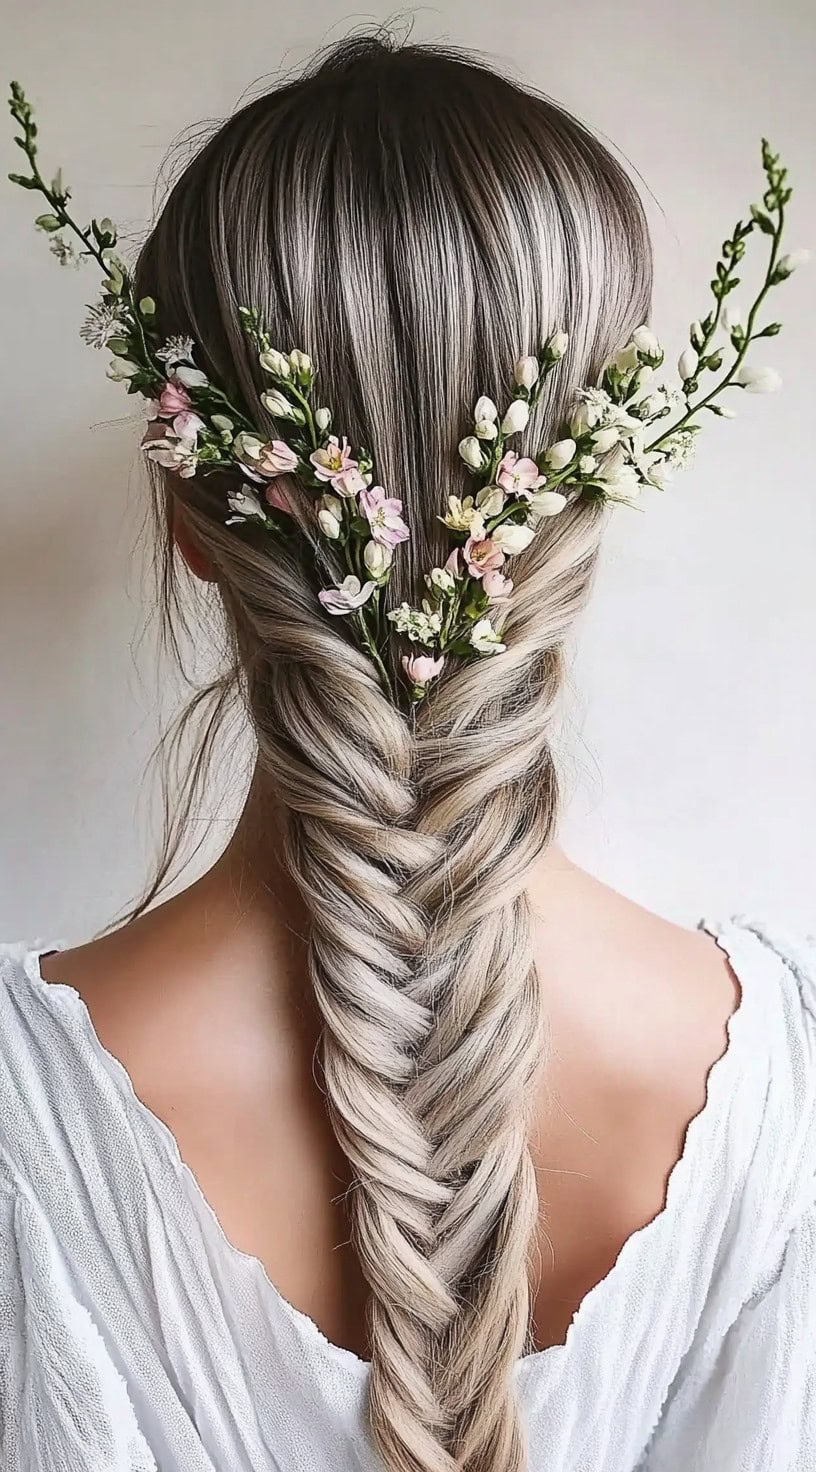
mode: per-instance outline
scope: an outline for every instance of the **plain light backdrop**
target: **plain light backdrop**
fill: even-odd
[[[816,506],[812,460],[816,276],[804,270],[773,295],[785,332],[755,355],[782,371],[786,387],[773,397],[739,395],[735,422],[710,421],[695,467],[638,512],[619,510],[610,524],[602,570],[571,674],[569,719],[562,745],[569,804],[564,833],[571,854],[635,898],[688,924],[705,915],[747,910],[797,927],[816,928],[816,697],[814,693]],[[156,840],[156,813],[143,769],[176,688],[167,665],[157,665],[144,551],[137,548],[146,499],[133,404],[104,376],[105,361],[76,337],[85,302],[97,293],[93,273],[61,271],[31,227],[34,198],[3,183],[0,252],[2,315],[2,537],[0,541],[0,934],[7,938],[79,941],[105,923],[140,888]],[[708,309],[707,285],[722,237],[761,189],[758,142],[764,132],[787,161],[796,190],[790,211],[789,248],[816,243],[813,140],[816,135],[816,9],[810,0],[688,0],[450,1],[413,11],[414,37],[472,45],[560,100],[616,145],[643,181],[656,250],[657,282],[653,322],[673,362],[685,342],[688,322]],[[296,6],[265,0],[173,6],[154,0],[109,5],[96,0],[7,0],[1,47],[9,74],[22,81],[38,110],[44,165],[62,163],[80,216],[109,214],[137,239],[151,216],[154,181],[170,145],[188,125],[226,117],[240,98],[355,26],[389,19],[390,11],[352,12],[336,0]],[[239,799],[213,792],[211,848],[223,839]],[[4,172],[21,164],[6,126],[0,144]]]

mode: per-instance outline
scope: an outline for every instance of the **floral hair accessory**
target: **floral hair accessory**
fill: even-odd
[[[474,483],[473,495],[451,497],[441,518],[454,545],[444,565],[430,570],[420,608],[405,603],[385,613],[384,593],[399,546],[410,536],[401,501],[376,482],[373,457],[332,430],[331,412],[315,400],[316,365],[304,351],[274,348],[255,308],[239,309],[241,327],[254,347],[265,384],[258,401],[276,427],[270,438],[259,415],[250,419],[195,362],[195,343],[186,336],[160,338],[155,301],[137,297],[132,273],[116,251],[117,232],[108,218],[79,227],[67,209],[70,194],[59,170],[49,185],[40,173],[33,111],[18,83],[11,83],[10,108],[31,173],[9,175],[11,181],[46,198],[49,210],[35,219],[62,265],[93,258],[104,273],[101,297],[89,310],[80,334],[87,343],[112,352],[108,375],[147,400],[146,457],[184,479],[229,470],[237,482],[225,495],[225,525],[263,529],[279,540],[304,535],[314,559],[318,600],[329,617],[343,617],[374,664],[386,692],[395,699],[387,666],[388,625],[410,645],[400,662],[410,703],[422,700],[450,654],[466,660],[503,652],[499,622],[513,595],[512,561],[529,547],[543,523],[584,499],[632,505],[645,485],[662,488],[693,451],[703,412],[734,417],[721,397],[726,391],[771,392],[782,382],[775,370],[745,362],[750,345],[780,332],[780,322],[757,323],[766,295],[809,258],[807,250],[780,255],[786,205],[792,197],[785,170],[763,139],[762,160],[766,185],[762,199],[724,242],[710,288],[715,302],[706,316],[690,325],[689,343],[678,360],[678,384],[655,383],[664,353],[651,329],[642,325],[606,366],[599,384],[579,389],[570,413],[550,445],[524,456],[506,442],[526,430],[548,378],[568,352],[568,336],[556,330],[538,353],[518,358],[504,411],[483,394],[474,407],[472,428],[457,450]],[[748,238],[756,230],[769,239],[765,278],[745,318],[731,299]],[[311,518],[303,531],[282,478],[293,477],[312,494]]]

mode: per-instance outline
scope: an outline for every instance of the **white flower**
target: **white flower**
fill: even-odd
[[[557,442],[547,450],[545,457],[546,464],[553,470],[559,471],[565,468],[575,456],[576,450],[575,440],[569,438]]]
[[[79,267],[81,259],[77,249],[73,243],[65,240],[61,235],[53,235],[50,240],[49,249],[56,257],[61,265]]]
[[[321,432],[325,432],[328,428],[331,422],[331,413],[329,409],[325,407],[317,408],[314,417],[316,426]]]
[[[283,394],[276,390],[270,390],[261,395],[261,401],[270,414],[275,418],[282,419],[288,419],[300,423],[304,422],[302,411],[288,401]]]
[[[172,365],[192,359],[195,344],[191,336],[173,335],[166,340],[162,347],[156,350],[155,356],[166,363],[169,369]]]
[[[518,385],[527,389],[531,389],[538,379],[540,371],[538,360],[535,356],[530,355],[519,358],[514,367],[514,379]]]
[[[231,491],[228,495],[227,501],[228,507],[234,514],[226,520],[226,526],[245,521],[254,517],[264,521],[266,517],[257,495],[249,486],[243,486],[239,489]]]
[[[289,363],[294,374],[302,379],[307,379],[313,376],[314,370],[314,366],[310,357],[305,353],[299,350],[293,350],[289,356]]]
[[[504,434],[511,434],[523,431],[528,424],[530,413],[528,404],[523,400],[515,399],[511,403],[504,417],[501,427]]]
[[[483,516],[476,508],[473,497],[469,496],[463,500],[452,495],[448,499],[448,511],[446,516],[440,519],[452,530],[469,532],[475,540],[480,540],[484,533]]]
[[[363,557],[367,570],[372,577],[378,579],[382,579],[389,569],[393,560],[393,552],[391,548],[371,539],[364,548]]]
[[[598,462],[595,456],[591,455],[583,455],[579,458],[578,465],[578,470],[581,475],[588,476],[592,474],[597,468]]]
[[[498,409],[494,402],[487,396],[481,396],[476,403],[474,411],[474,421],[484,421],[494,422],[498,416]]]
[[[632,341],[639,352],[649,357],[657,357],[662,356],[662,350],[658,339],[648,326],[643,325],[635,329],[632,337]]]
[[[148,458],[184,478],[190,478],[195,475],[197,467],[196,439],[169,435],[165,438],[148,442],[144,449]]]
[[[498,427],[494,421],[485,419],[475,421],[475,435],[480,439],[492,440],[496,438],[498,434]]]
[[[317,518],[318,524],[323,535],[332,541],[339,538],[341,530],[341,521],[339,516],[335,515],[333,511],[322,505],[318,508]]]
[[[494,529],[491,535],[491,539],[495,546],[508,556],[517,555],[526,549],[533,539],[535,534],[534,529],[525,524],[505,523]]]
[[[113,303],[102,302],[88,308],[86,317],[80,329],[79,335],[87,345],[100,349],[106,347],[109,339],[116,336],[123,330],[122,313],[122,306],[117,298]]]
[[[264,442],[258,437],[246,431],[241,431],[233,440],[232,449],[237,459],[252,466],[259,458]]]
[[[321,590],[318,594],[318,599],[330,614],[334,616],[347,614],[358,609],[365,603],[375,590],[376,584],[371,580],[362,585],[356,576],[348,575],[341,584],[331,589]]]
[[[200,369],[182,364],[176,366],[172,375],[173,379],[179,382],[186,388],[201,387],[207,386],[208,382],[207,376]]]
[[[781,387],[782,381],[781,375],[774,369],[769,367],[752,367],[744,363],[739,370],[734,381],[748,392],[760,393],[775,392]]]
[[[496,631],[488,618],[481,618],[473,627],[470,634],[470,643],[477,652],[483,654],[494,654],[504,652],[507,646],[502,644]]]
[[[620,437],[619,430],[613,426],[611,427],[602,429],[595,432],[592,437],[592,447],[602,454],[607,452],[618,443]]]
[[[623,375],[630,373],[637,368],[639,361],[638,348],[631,342],[616,353],[612,360],[612,366]]]
[[[618,438],[622,437],[623,432],[637,430],[641,422],[623,407],[613,401],[605,390],[597,388],[580,389],[578,396],[579,400],[570,422],[570,429],[575,438],[593,429],[604,429],[614,427],[618,432]]]
[[[777,263],[775,274],[784,278],[788,276],[795,270],[811,260],[811,252],[807,249],[798,249],[783,256]]]
[[[693,378],[697,369],[699,360],[698,353],[691,347],[687,347],[681,354],[677,365],[680,378],[684,381]]]
[[[407,603],[403,603],[396,609],[386,614],[389,621],[393,622],[398,632],[405,634],[413,642],[419,642],[432,647],[438,637],[442,626],[442,615],[436,612],[427,612],[431,605],[427,604],[421,611],[412,608]]]
[[[547,351],[550,358],[555,361],[559,360],[565,355],[569,340],[568,336],[565,331],[559,330],[552,335],[547,344]]]
[[[505,501],[505,494],[499,485],[489,485],[482,488],[476,498],[476,504],[483,517],[489,519],[497,515],[504,509]]]
[[[269,373],[283,379],[289,378],[291,373],[289,361],[286,355],[278,350],[272,350],[262,351],[259,356],[260,365]]]
[[[530,498],[530,508],[533,518],[547,518],[559,514],[567,506],[567,498],[562,492],[542,490],[534,493]]]
[[[451,572],[444,568],[434,567],[426,577],[426,582],[429,588],[437,590],[441,595],[450,595],[455,589],[456,581]]]
[[[608,493],[612,495],[617,499],[633,499],[640,495],[642,488],[642,479],[634,465],[627,463],[623,463],[610,470],[604,469],[598,478],[604,485]]]
[[[106,373],[107,377],[115,382],[121,382],[129,379],[139,372],[139,366],[122,357],[114,357],[109,364]]]
[[[743,314],[741,306],[735,301],[729,301],[724,307],[722,313],[722,324],[726,331],[730,332],[735,328],[741,326],[743,322]]]
[[[483,453],[478,439],[474,436],[468,436],[459,441],[458,452],[464,463],[473,469],[480,469],[483,463]]]

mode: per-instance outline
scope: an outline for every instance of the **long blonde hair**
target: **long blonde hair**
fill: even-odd
[[[370,1423],[387,1472],[518,1472],[525,1464],[524,1438],[513,1388],[513,1367],[530,1342],[529,1256],[539,1204],[526,1131],[530,1086],[542,1058],[542,998],[531,949],[527,873],[554,833],[558,793],[550,746],[565,637],[588,592],[601,529],[601,513],[583,500],[557,518],[515,565],[516,591],[505,623],[506,654],[449,670],[414,719],[388,704],[370,663],[317,604],[296,554],[223,526],[224,488],[206,479],[165,485],[168,506],[177,495],[216,574],[235,657],[216,687],[219,697],[238,683],[257,739],[258,763],[285,807],[285,860],[311,912],[310,974],[323,1025],[322,1066],[331,1120],[356,1182],[350,1197],[355,1244],[370,1291]],[[164,332],[192,334],[204,369],[254,403],[258,369],[238,322],[239,305],[260,307],[274,343],[305,348],[319,364],[323,395],[354,442],[373,446],[383,482],[408,507],[413,537],[395,561],[393,601],[416,601],[422,571],[446,556],[438,515],[449,495],[467,493],[455,446],[478,392],[500,399],[510,366],[564,325],[571,347],[525,432],[524,450],[546,443],[577,385],[593,381],[606,358],[648,314],[651,271],[648,237],[636,192],[608,151],[562,109],[459,52],[377,39],[339,44],[301,76],[252,102],[219,128],[179,176],[140,257],[137,291],[157,298]]]

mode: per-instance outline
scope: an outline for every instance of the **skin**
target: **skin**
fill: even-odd
[[[313,1065],[320,1030],[306,975],[306,915],[276,853],[274,797],[255,784],[234,838],[216,865],[185,891],[111,934],[42,960],[43,977],[72,986],[82,995],[103,1045],[123,1062],[143,1103],[168,1125],[231,1244],[258,1258],[281,1293],[316,1322],[327,1338],[365,1357],[365,1287],[351,1247],[344,1198],[350,1177],[332,1135]],[[535,1282],[535,1341],[538,1349],[562,1342],[573,1314],[587,1292],[610,1272],[626,1239],[661,1212],[669,1173],[681,1154],[688,1124],[704,1105],[708,1072],[726,1046],[726,1024],[738,1001],[738,987],[723,953],[708,936],[672,925],[601,884],[552,846],[529,877],[536,956],[543,983],[549,1038],[548,1055],[535,1091],[531,1138],[542,1203]],[[209,575],[181,528],[177,537],[195,573]]]

